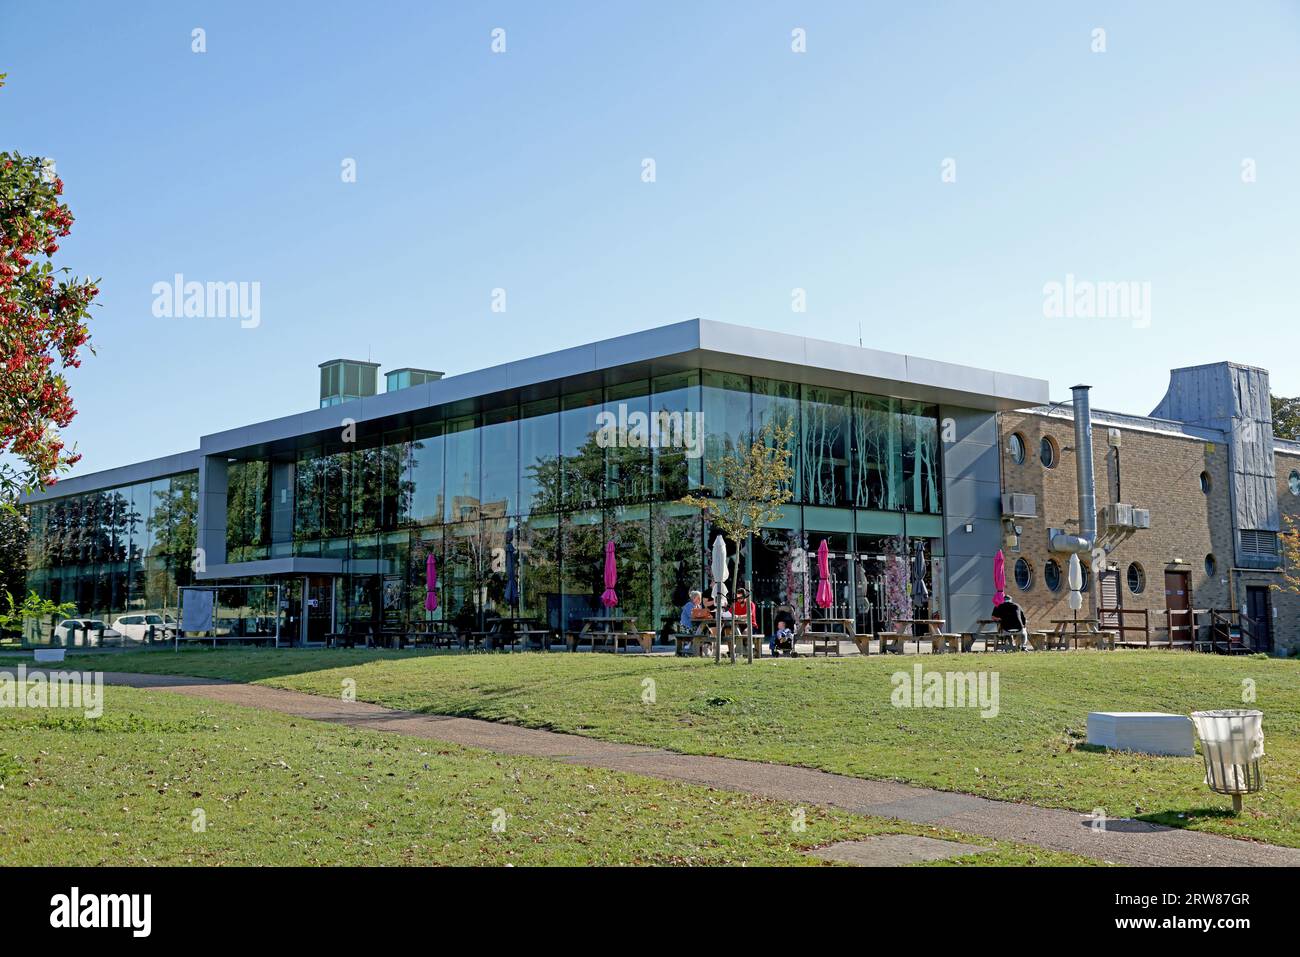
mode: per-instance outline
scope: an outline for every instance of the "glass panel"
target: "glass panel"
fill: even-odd
[[[601,512],[581,511],[566,514],[561,525],[562,559],[562,626],[564,630],[580,630],[583,618],[599,615],[604,610],[598,599],[603,589],[603,567],[605,538]]]
[[[849,449],[852,418],[850,392],[803,385],[802,390],[801,427],[802,433],[800,457],[801,487],[805,502],[814,505],[851,505],[849,474]]]
[[[450,420],[444,439],[446,445],[446,505],[444,519],[447,523],[475,520],[479,516],[480,437],[477,430],[478,417],[471,416]]]
[[[562,492],[563,505],[567,508],[595,507],[603,499],[604,451],[597,442],[602,401],[601,389],[592,389],[564,396],[561,403],[560,441]]]
[[[648,381],[642,380],[608,387],[604,409],[604,427],[599,434],[605,451],[605,500],[612,503],[629,504],[648,501],[652,490],[651,467],[651,433],[649,389]]]
[[[520,522],[515,535],[515,544],[517,551],[517,585],[519,593],[519,610],[521,615],[537,617],[550,628],[561,629],[560,545],[559,518],[554,515],[534,515]]]
[[[670,503],[658,503],[653,506],[652,517],[653,525],[652,540],[654,554],[651,566],[653,576],[654,618],[641,623],[643,629],[661,631],[667,618],[670,625],[676,623],[692,589],[702,589],[704,585],[704,558],[703,525],[696,510]]]
[[[382,472],[381,527],[388,530],[403,528],[411,523],[412,484],[411,475],[411,445],[407,431],[387,433],[382,453]]]
[[[654,452],[654,492],[659,499],[675,500],[700,486],[704,437],[700,403],[699,372],[692,371],[657,377],[653,381],[653,407],[657,440]]]
[[[904,502],[907,509],[914,512],[937,514],[941,511],[938,468],[938,428],[937,409],[923,404],[904,403],[900,409],[902,441],[902,479],[905,490]]]
[[[725,491],[717,471],[717,464],[724,456],[733,455],[749,443],[751,430],[751,401],[749,376],[706,371],[702,373],[702,410],[705,439],[704,470],[704,484],[711,494],[722,495]]]
[[[408,568],[408,581],[412,619],[443,622],[448,617],[443,588],[446,573],[443,551],[443,530],[439,527],[421,529],[412,535]],[[424,608],[427,591],[427,560],[430,553],[435,557],[439,606],[433,613]]]
[[[381,506],[383,495],[382,448],[376,439],[372,439],[367,445],[352,452],[350,462],[349,484],[351,492],[352,510],[351,517],[353,534],[371,533],[378,529],[381,523]]]
[[[521,514],[553,512],[561,506],[561,484],[559,466],[559,404],[557,399],[547,399],[524,404],[521,409],[520,438],[519,510]]]
[[[619,600],[611,614],[635,618],[635,628],[644,631],[658,631],[660,623],[655,620],[651,576],[652,561],[649,505],[614,509],[609,515],[608,537],[615,542],[616,583],[614,588]],[[600,587],[597,597],[604,592],[604,542],[600,562]]]
[[[861,508],[894,511],[905,506],[902,457],[903,453],[902,421],[898,411],[899,403],[896,399],[854,394],[854,503]]]
[[[785,447],[789,450],[794,482],[793,501],[801,501],[799,458],[800,414],[800,399],[799,384],[756,377],[753,380],[753,411],[754,433],[756,437],[762,435],[764,427],[787,427],[793,432]],[[769,448],[773,446],[773,440],[770,435],[763,440]]]
[[[482,587],[485,562],[483,537],[479,522],[475,521],[447,525],[444,530],[445,559],[441,572],[445,577],[443,585],[447,619],[460,631],[481,630]]]
[[[411,519],[413,523],[424,526],[442,523],[444,511],[443,491],[444,487],[444,459],[445,445],[442,423],[416,428],[411,449],[411,478],[412,488]]]
[[[484,413],[484,424],[481,430],[482,442],[482,509],[485,517],[502,517],[515,514],[518,506],[519,458],[520,425],[517,406]]]

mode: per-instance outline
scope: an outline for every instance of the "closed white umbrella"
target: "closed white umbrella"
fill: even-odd
[[[1068,597],[1069,607],[1076,612],[1082,605],[1082,598],[1081,591],[1083,584],[1082,568],[1077,552],[1070,555],[1068,570],[1068,582],[1070,590]]]
[[[715,663],[720,663],[720,649],[722,634],[722,609],[727,597],[726,581],[728,576],[727,553],[724,537],[720,534],[715,537],[712,549],[711,570],[713,582],[713,595],[716,601],[717,631],[714,642],[715,648]]]

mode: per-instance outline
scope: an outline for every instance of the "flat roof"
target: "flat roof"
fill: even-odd
[[[403,417],[424,409],[513,392],[525,397],[535,388],[549,382],[613,382],[696,367],[771,377],[932,403],[993,411],[1010,410],[1049,402],[1047,380],[987,370],[811,338],[702,319],[693,319],[451,376],[392,392],[387,392],[202,436],[199,447],[204,454],[241,452],[339,431],[340,415],[359,424]]]
[[[112,487],[197,469],[203,456],[319,442],[318,436],[337,435],[341,416],[360,424],[410,416],[428,408],[512,393],[527,398],[549,382],[593,385],[697,368],[762,376],[943,405],[1002,412],[1048,403],[1050,390],[1046,380],[697,318],[447,377],[392,392],[387,392],[202,436],[198,450],[62,480],[54,488],[20,499],[25,503]]]

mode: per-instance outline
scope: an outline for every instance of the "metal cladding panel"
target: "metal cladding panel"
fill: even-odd
[[[944,544],[948,581],[948,631],[973,631],[992,606],[992,560],[1001,545],[1000,460],[997,447],[998,434],[994,412],[942,406],[939,411],[941,427],[951,424],[952,440],[943,442],[944,516]]]
[[[1273,434],[1268,371],[1258,368],[1225,362],[1171,371],[1168,391],[1152,414],[1221,430],[1229,435],[1230,491],[1235,528],[1279,531],[1280,518],[1276,487]]]

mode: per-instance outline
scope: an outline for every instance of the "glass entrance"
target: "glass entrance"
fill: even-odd
[[[334,631],[334,579],[329,576],[307,576],[304,593],[305,641],[309,643],[324,643],[326,635]]]

